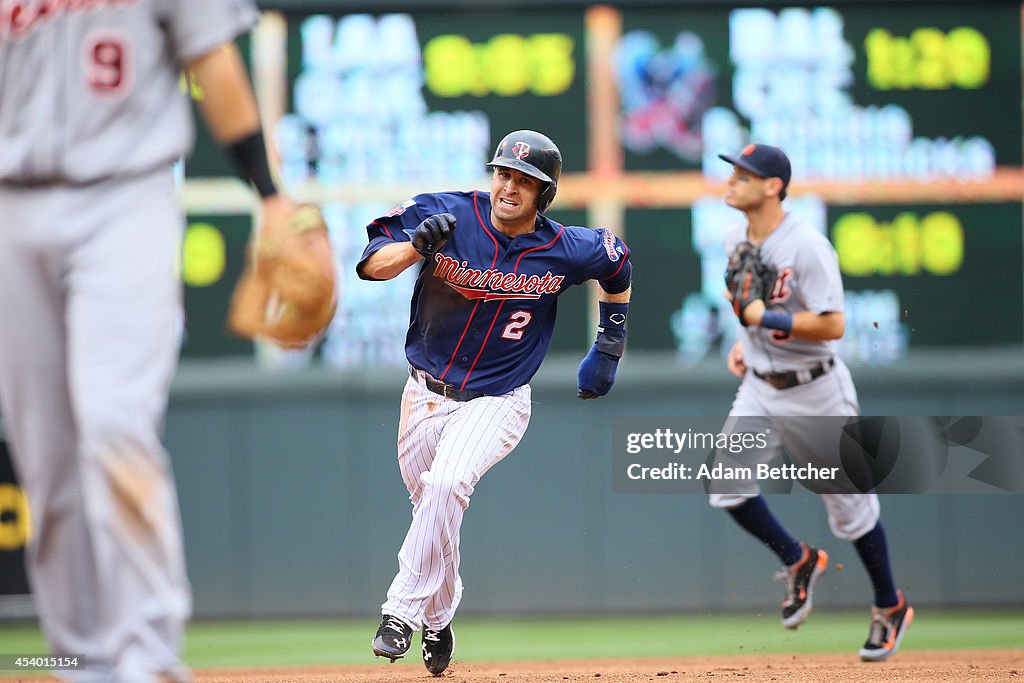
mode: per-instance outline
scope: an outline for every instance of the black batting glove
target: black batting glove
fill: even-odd
[[[448,212],[428,217],[418,225],[411,235],[411,244],[417,252],[426,258],[430,258],[441,249],[456,226],[456,217]]]

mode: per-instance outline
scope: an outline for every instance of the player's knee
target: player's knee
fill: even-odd
[[[854,541],[872,530],[879,520],[880,514],[880,508],[877,496],[873,494],[832,494],[822,496],[826,508],[830,530],[835,537],[842,540]]]
[[[842,540],[854,541],[871,531],[877,523],[878,515],[869,509],[865,509],[854,515],[843,515],[837,514],[830,510],[828,514],[828,519],[830,530],[835,537]]]
[[[466,478],[455,473],[440,473],[428,472],[423,477],[424,485],[423,498],[441,499],[450,498],[455,500],[463,509],[467,508],[474,489],[473,483]]]
[[[125,420],[110,419],[106,420],[95,420],[80,426],[78,445],[84,467],[105,481],[110,492],[115,496],[123,496],[126,507],[138,508],[147,503],[152,494],[161,483],[170,481],[169,462],[156,434],[143,426],[130,424]]]
[[[126,415],[117,415],[113,414],[105,416],[84,414],[80,412],[76,417],[77,421],[79,447],[85,456],[100,456],[109,452],[140,452],[145,453],[162,451],[156,428],[144,420],[132,419]]]
[[[832,534],[837,538],[841,540],[853,541],[859,538],[868,532],[873,528],[874,522],[869,525],[863,522],[855,520],[838,519],[829,516],[829,524]]]

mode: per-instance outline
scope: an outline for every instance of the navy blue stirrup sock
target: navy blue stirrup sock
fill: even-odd
[[[853,542],[863,564],[867,571],[874,589],[874,606],[879,607],[891,607],[899,604],[899,597],[893,580],[888,553],[886,534],[880,520],[871,531]]]
[[[751,534],[760,540],[780,558],[784,565],[790,566],[800,561],[803,551],[800,543],[787,532],[770,511],[762,496],[758,496],[748,500],[741,505],[727,510],[736,522]]]

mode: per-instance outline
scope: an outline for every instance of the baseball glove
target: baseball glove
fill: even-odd
[[[771,296],[777,276],[777,271],[762,261],[760,257],[760,247],[745,241],[738,244],[729,258],[725,276],[725,284],[732,297],[733,311],[745,327],[747,324],[742,315],[747,306],[755,300],[761,300],[767,303]]]
[[[287,214],[283,222],[267,221],[250,242],[246,267],[234,290],[228,316],[228,327],[233,333],[246,338],[265,338],[284,348],[301,348],[321,334],[333,318],[337,303],[335,265],[325,222],[319,210],[312,206],[301,206]]]

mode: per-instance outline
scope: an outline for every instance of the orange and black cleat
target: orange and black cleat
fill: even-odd
[[[903,636],[913,620],[915,612],[913,607],[907,604],[901,591],[898,591],[899,601],[897,605],[892,607],[873,607],[871,625],[868,639],[860,651],[860,656],[863,661],[883,661],[890,657],[898,650]]]
[[[802,558],[795,564],[782,570],[782,578],[786,579],[787,594],[782,606],[782,624],[785,628],[796,629],[806,620],[812,609],[812,595],[816,579],[826,572],[829,556],[824,550],[817,549],[801,543],[803,550]]]

